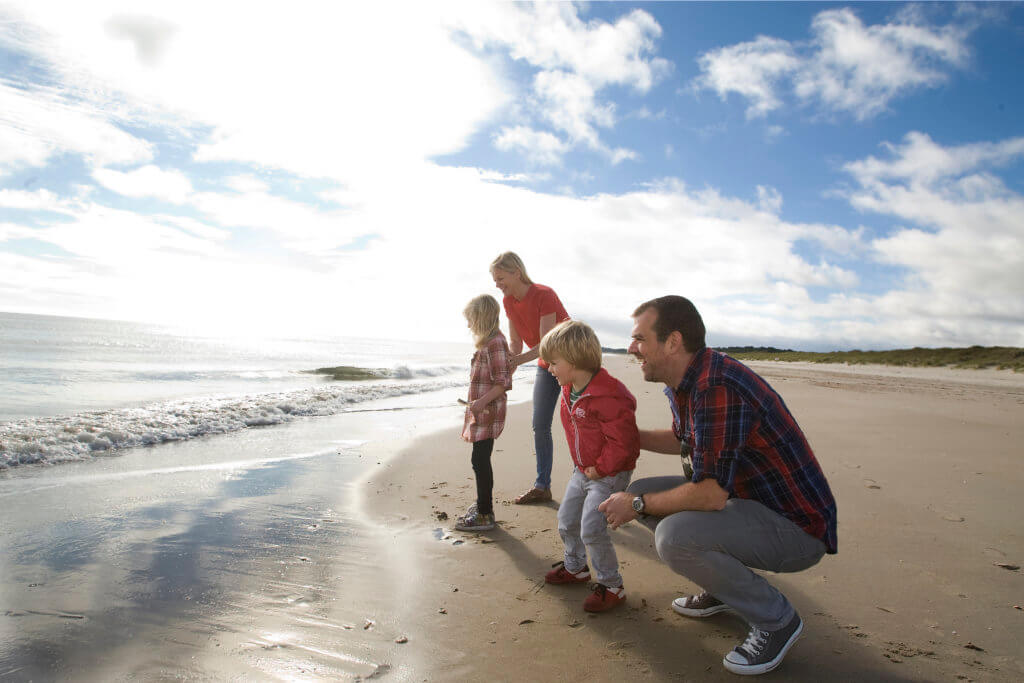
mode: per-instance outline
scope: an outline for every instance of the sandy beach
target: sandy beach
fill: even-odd
[[[418,410],[372,409],[161,446],[59,467],[13,469],[0,479],[0,679],[13,681],[212,680],[576,681],[647,680],[736,680],[721,667],[722,655],[746,637],[746,625],[733,616],[691,621],[672,612],[671,600],[696,588],[659,563],[649,531],[634,522],[613,533],[628,594],[627,604],[607,614],[589,615],[580,608],[587,587],[546,587],[542,576],[562,555],[555,510],[570,469],[560,423],[555,427],[555,503],[527,508],[510,501],[532,482],[534,466],[529,402],[514,403],[494,456],[498,529],[480,535],[452,532],[453,521],[475,498],[469,446],[458,439],[462,415],[454,400],[423,394],[404,399]],[[807,434],[834,490],[839,510],[839,552],[805,573],[773,576],[805,619],[805,635],[769,680],[1009,681],[1024,678],[1022,565],[1024,541],[1015,504],[1021,488],[1020,445],[1024,440],[1024,376],[1001,372],[757,363],[756,367],[784,397]],[[665,427],[671,417],[659,385],[643,383],[635,360],[614,354],[605,365],[638,396],[640,427]],[[643,453],[634,478],[678,472],[677,457]]]
[[[839,551],[804,573],[771,576],[805,619],[805,635],[778,670],[765,680],[940,680],[1009,681],[1024,678],[1024,657],[1019,642],[1024,629],[1024,577],[1018,567],[1024,560],[1024,540],[1015,504],[1022,486],[1021,445],[1024,440],[1024,377],[1009,372],[771,363],[752,363],[785,399],[809,438],[836,496],[839,512]],[[468,446],[460,442],[456,425],[417,440],[379,468],[363,491],[367,510],[393,542],[397,561],[407,562],[405,584],[390,589],[406,594],[394,619],[409,640],[394,655],[423,680],[736,680],[720,666],[723,655],[746,636],[746,625],[731,615],[693,621],[672,612],[671,599],[696,589],[657,560],[650,533],[635,522],[613,533],[628,594],[626,606],[602,615],[589,615],[580,609],[586,587],[546,587],[542,576],[561,556],[555,505],[513,506],[510,500],[532,481],[533,463],[529,404],[515,406],[494,454],[497,530],[479,535],[451,532],[452,519],[472,502],[474,493]],[[667,426],[670,415],[659,385],[644,383],[632,358],[606,355],[606,367],[629,386],[638,398],[640,428]],[[677,458],[643,452],[634,478],[678,472]],[[556,504],[570,470],[560,426],[556,426],[554,484]]]

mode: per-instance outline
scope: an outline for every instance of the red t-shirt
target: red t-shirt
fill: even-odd
[[[532,349],[540,343],[540,318],[551,313],[555,314],[556,324],[568,320],[569,316],[554,290],[544,285],[532,284],[522,300],[518,302],[512,295],[504,297],[503,304],[508,318],[515,331],[528,348]],[[546,368],[547,364],[538,358],[538,363],[542,368]]]

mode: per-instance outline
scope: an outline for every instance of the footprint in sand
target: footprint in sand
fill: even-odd
[[[866,488],[873,489],[881,489],[881,486],[877,484],[874,480],[870,479],[864,479],[864,484]]]

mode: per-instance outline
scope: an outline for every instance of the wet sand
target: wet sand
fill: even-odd
[[[3,473],[0,486],[0,681],[230,680],[356,680],[385,675],[406,681],[425,665],[411,658],[395,656],[404,632],[395,618],[407,598],[407,559],[360,509],[359,488],[397,440],[409,441],[422,429],[436,428],[436,416],[423,420],[424,412],[375,411],[370,403],[361,412],[132,451],[118,457],[48,468],[26,468]],[[337,437],[378,438],[381,433],[388,436],[369,445]]]
[[[805,573],[769,576],[790,598],[805,619],[805,634],[781,667],[763,680],[976,680],[1010,681],[1024,679],[1024,655],[1019,644],[1024,628],[1024,573],[1024,539],[1016,505],[1024,478],[1024,375],[989,371],[753,363],[784,398],[808,436],[833,488],[839,508],[839,551]],[[513,506],[510,501],[534,480],[529,405],[514,406],[494,454],[497,530],[477,535],[452,532],[453,519],[475,499],[469,449],[453,426],[418,440],[377,471],[364,491],[366,507],[396,548],[412,559],[405,580],[416,587],[394,618],[410,640],[399,654],[421,680],[737,680],[720,666],[723,655],[745,638],[747,626],[732,615],[694,621],[673,613],[670,600],[696,588],[659,563],[648,531],[634,522],[613,533],[629,598],[623,607],[601,615],[589,615],[580,608],[587,588],[545,586],[542,575],[562,556],[554,503],[546,506]],[[659,385],[643,383],[636,363],[624,356],[609,356],[605,365],[634,391],[640,403],[638,420],[642,428],[666,427],[671,416]],[[642,453],[634,478],[678,472],[678,457]],[[569,457],[556,420],[554,486],[556,503],[569,474]]]

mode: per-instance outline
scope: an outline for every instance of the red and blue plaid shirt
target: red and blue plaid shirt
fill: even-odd
[[[673,431],[682,442],[684,451],[692,449],[693,482],[712,477],[730,496],[755,500],[782,515],[825,543],[828,554],[837,552],[836,504],[827,481],[804,435],[780,396],[759,376],[740,362],[712,349],[705,348],[696,354],[676,390],[666,389],[674,414]]]

